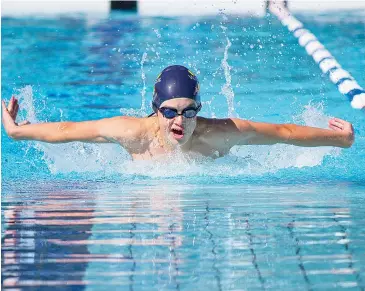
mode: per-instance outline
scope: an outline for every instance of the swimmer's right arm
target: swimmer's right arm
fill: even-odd
[[[117,117],[93,121],[75,122],[59,122],[32,124],[26,121],[18,124],[15,122],[19,107],[17,100],[13,97],[12,97],[7,108],[4,101],[2,101],[2,117],[5,130],[10,137],[15,140],[35,140],[50,143],[64,143],[76,141],[98,143],[127,143],[135,138],[135,126],[132,121],[127,118]]]

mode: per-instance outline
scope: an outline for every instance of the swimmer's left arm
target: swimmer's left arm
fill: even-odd
[[[305,147],[328,146],[333,146],[345,148],[350,148],[354,141],[354,131],[351,123],[337,118],[332,118],[329,122],[329,129],[325,129],[306,126],[302,126],[293,124],[276,124],[255,122],[233,118],[229,120],[234,123],[230,127],[228,138],[233,145],[266,145],[279,143],[290,144]]]

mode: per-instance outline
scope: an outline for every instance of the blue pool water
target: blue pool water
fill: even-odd
[[[365,112],[354,110],[287,30],[274,18],[235,17],[223,14],[213,17],[155,18],[116,13],[107,19],[89,18],[79,15],[50,18],[2,18],[2,98],[7,99],[15,93],[21,102],[20,120],[26,118],[33,122],[68,120],[77,121],[110,117],[121,114],[145,116],[151,112],[149,107],[154,79],[163,68],[171,64],[185,64],[199,76],[203,103],[202,115],[212,117],[238,116],[242,118],[276,123],[289,122],[324,127],[332,115],[354,123],[356,140],[352,148],[344,150],[332,148],[301,148],[287,145],[235,147],[227,157],[214,160],[176,156],[175,160],[133,162],[124,150],[116,145],[96,145],[79,143],[52,145],[34,142],[13,142],[2,132],[2,287],[27,289],[156,290],[328,290],[342,289],[365,290],[365,175]],[[365,86],[365,22],[364,12],[296,15],[318,38],[361,85]]]

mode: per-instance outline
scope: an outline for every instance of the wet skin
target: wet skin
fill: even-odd
[[[5,130],[9,136],[15,140],[36,140],[51,143],[63,143],[76,141],[96,143],[117,143],[124,147],[135,160],[142,159],[149,159],[170,153],[179,153],[183,154],[190,153],[216,158],[226,155],[234,145],[255,145],[283,143],[306,147],[333,146],[346,148],[351,146],[354,141],[354,131],[351,123],[337,118],[329,119],[329,129],[324,129],[292,124],[276,124],[256,122],[235,118],[220,119],[197,117],[189,118],[179,115],[170,119],[165,117],[158,111],[154,116],[146,118],[128,117],[121,116],[93,121],[73,122],[62,122],[31,124],[26,121],[17,124],[16,119],[19,108],[18,100],[12,97],[8,105],[2,100],[2,119]],[[176,98],[165,101],[160,106],[175,109],[180,115],[186,108],[198,106],[194,100],[187,98]]]

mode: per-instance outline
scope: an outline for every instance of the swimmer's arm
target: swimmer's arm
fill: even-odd
[[[231,118],[232,124],[228,136],[228,140],[235,145],[267,145],[281,143],[305,147],[328,146],[333,146],[345,148],[351,147],[354,141],[354,132],[351,123],[345,121],[340,119],[334,118],[329,121],[329,129],[325,129],[306,126],[302,126],[293,124],[276,124],[255,122]]]
[[[63,143],[79,141],[81,142],[104,143],[113,142],[113,140],[102,136],[99,128],[99,124],[102,120],[98,121],[70,122],[53,122],[47,123],[29,124],[15,127],[10,131],[8,133],[11,138],[15,140],[33,140],[51,143]]]
[[[75,122],[61,122],[30,124],[26,122],[18,124],[15,121],[19,106],[16,99],[12,97],[7,109],[4,101],[2,101],[2,111],[3,123],[5,130],[10,137],[15,140],[35,140],[50,143],[64,143],[76,141],[98,143],[126,143],[136,138],[136,133],[138,128],[138,124],[129,118],[125,117],[117,117],[93,121]]]

